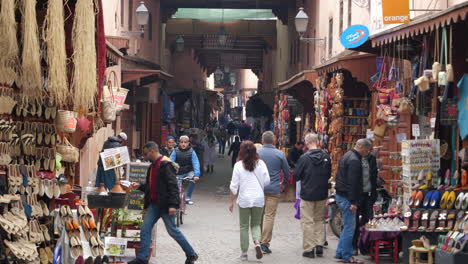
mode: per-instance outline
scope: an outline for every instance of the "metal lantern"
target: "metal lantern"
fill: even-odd
[[[149,12],[145,5],[144,6],[144,1],[141,1],[140,4],[136,10],[136,16],[137,24],[141,26],[147,25],[149,17]]]
[[[309,19],[308,15],[304,12],[304,8],[301,7],[295,18],[295,24],[296,30],[301,36],[307,31],[307,27]]]
[[[236,75],[233,71],[233,73],[230,73],[230,84],[233,86],[235,86],[237,81]]]
[[[182,36],[178,36],[175,42],[176,44],[176,51],[178,52],[182,52],[184,49],[184,40]]]
[[[220,68],[218,67],[220,66],[218,66],[215,71],[214,73],[214,77],[216,81],[219,81],[223,79],[224,75]]]
[[[223,26],[222,26],[218,32],[217,35],[218,39],[218,43],[222,46],[226,46],[227,40],[228,35],[227,34]]]

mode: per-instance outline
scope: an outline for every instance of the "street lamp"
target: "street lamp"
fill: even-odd
[[[144,26],[148,24],[149,16],[149,11],[144,4],[144,1],[141,1],[135,12],[136,12],[136,19],[137,23],[140,27],[141,30],[139,31],[121,31],[121,33],[134,34],[143,34],[144,32]]]
[[[307,14],[305,12],[303,7],[300,7],[298,12],[295,18],[295,23],[296,31],[299,33],[301,42],[302,41],[311,42],[313,41],[322,40],[324,41],[324,46],[326,46],[326,38],[304,38],[303,36],[307,30],[308,22],[309,18]]]
[[[184,49],[184,40],[182,36],[178,36],[175,42],[176,44],[176,51],[178,52],[182,52]]]
[[[136,10],[136,16],[137,24],[141,26],[142,27],[148,23],[149,16],[149,12],[145,5],[144,6],[144,1],[141,1],[140,4]]]
[[[222,79],[224,75],[220,68],[218,67],[220,66],[218,66],[215,71],[214,73],[214,77],[216,81],[218,81],[222,80]]]

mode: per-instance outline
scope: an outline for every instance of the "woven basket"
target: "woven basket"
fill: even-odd
[[[68,162],[71,163],[77,163],[79,160],[79,149],[73,146],[67,139],[68,138],[64,138],[62,143],[58,145],[57,146],[57,151],[62,157],[62,161]]]
[[[72,111],[64,110],[58,110],[57,118],[56,121],[57,129],[60,131],[68,133],[74,133],[76,130],[77,122],[77,118],[76,120],[77,113]]]
[[[118,80],[117,75],[115,71],[111,71],[109,74],[109,79],[108,77],[107,83],[108,84],[103,87],[103,97],[102,101],[112,101],[116,103],[117,112],[118,111],[122,110],[124,104],[129,90],[118,86]]]

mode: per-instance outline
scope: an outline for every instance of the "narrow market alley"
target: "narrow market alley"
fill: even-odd
[[[239,218],[237,209],[231,214],[228,209],[229,193],[229,184],[232,172],[230,158],[227,154],[222,158],[218,158],[212,174],[206,174],[201,178],[200,183],[196,188],[193,197],[194,205],[189,206],[187,212],[184,223],[181,227],[183,233],[199,254],[199,263],[208,264],[231,263],[242,263],[239,258],[240,254],[239,237]],[[249,263],[270,263],[274,264],[297,263],[310,263],[314,261],[302,257],[302,234],[299,221],[294,218],[295,210],[292,203],[279,203],[277,215],[274,228],[271,249],[273,253],[265,256],[260,260],[256,260],[252,242],[249,248]],[[149,263],[183,263],[185,256],[175,241],[167,234],[163,222],[159,220],[156,251],[156,258]],[[338,240],[331,232],[328,237],[329,246],[325,253],[325,257],[319,263],[337,263],[333,257]]]

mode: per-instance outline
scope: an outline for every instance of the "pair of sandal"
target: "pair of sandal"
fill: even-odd
[[[12,242],[8,240],[4,240],[4,243],[18,259],[28,261],[28,263],[34,262],[38,260],[39,256],[39,254],[37,250],[36,245],[28,241],[22,241]]]
[[[20,234],[28,231],[28,223],[21,200],[16,202],[12,202],[12,207],[10,211],[4,211],[2,216],[0,214],[0,225],[7,233],[12,234]]]
[[[91,253],[93,257],[102,256],[104,256],[104,244],[99,237],[97,233],[91,236],[89,240],[91,247]]]
[[[43,185],[44,193],[47,197],[51,199],[54,198],[59,198],[61,194],[61,190],[58,182],[57,179],[53,178],[55,179],[42,179],[40,184]],[[72,215],[71,212],[70,215]]]
[[[40,264],[48,264],[53,263],[53,256],[54,256],[52,251],[50,247],[47,247],[43,248],[39,248],[39,252]]]
[[[35,166],[36,170],[37,170],[43,169],[49,171],[54,171],[56,167],[56,156],[57,154],[55,149],[53,148],[43,147],[45,148],[36,148],[36,155]]]
[[[94,220],[93,215],[90,209],[86,206],[79,205],[78,208],[78,214],[79,214],[78,218],[79,218],[83,228],[85,234],[85,238],[90,241],[91,236],[97,236],[97,227]]]

